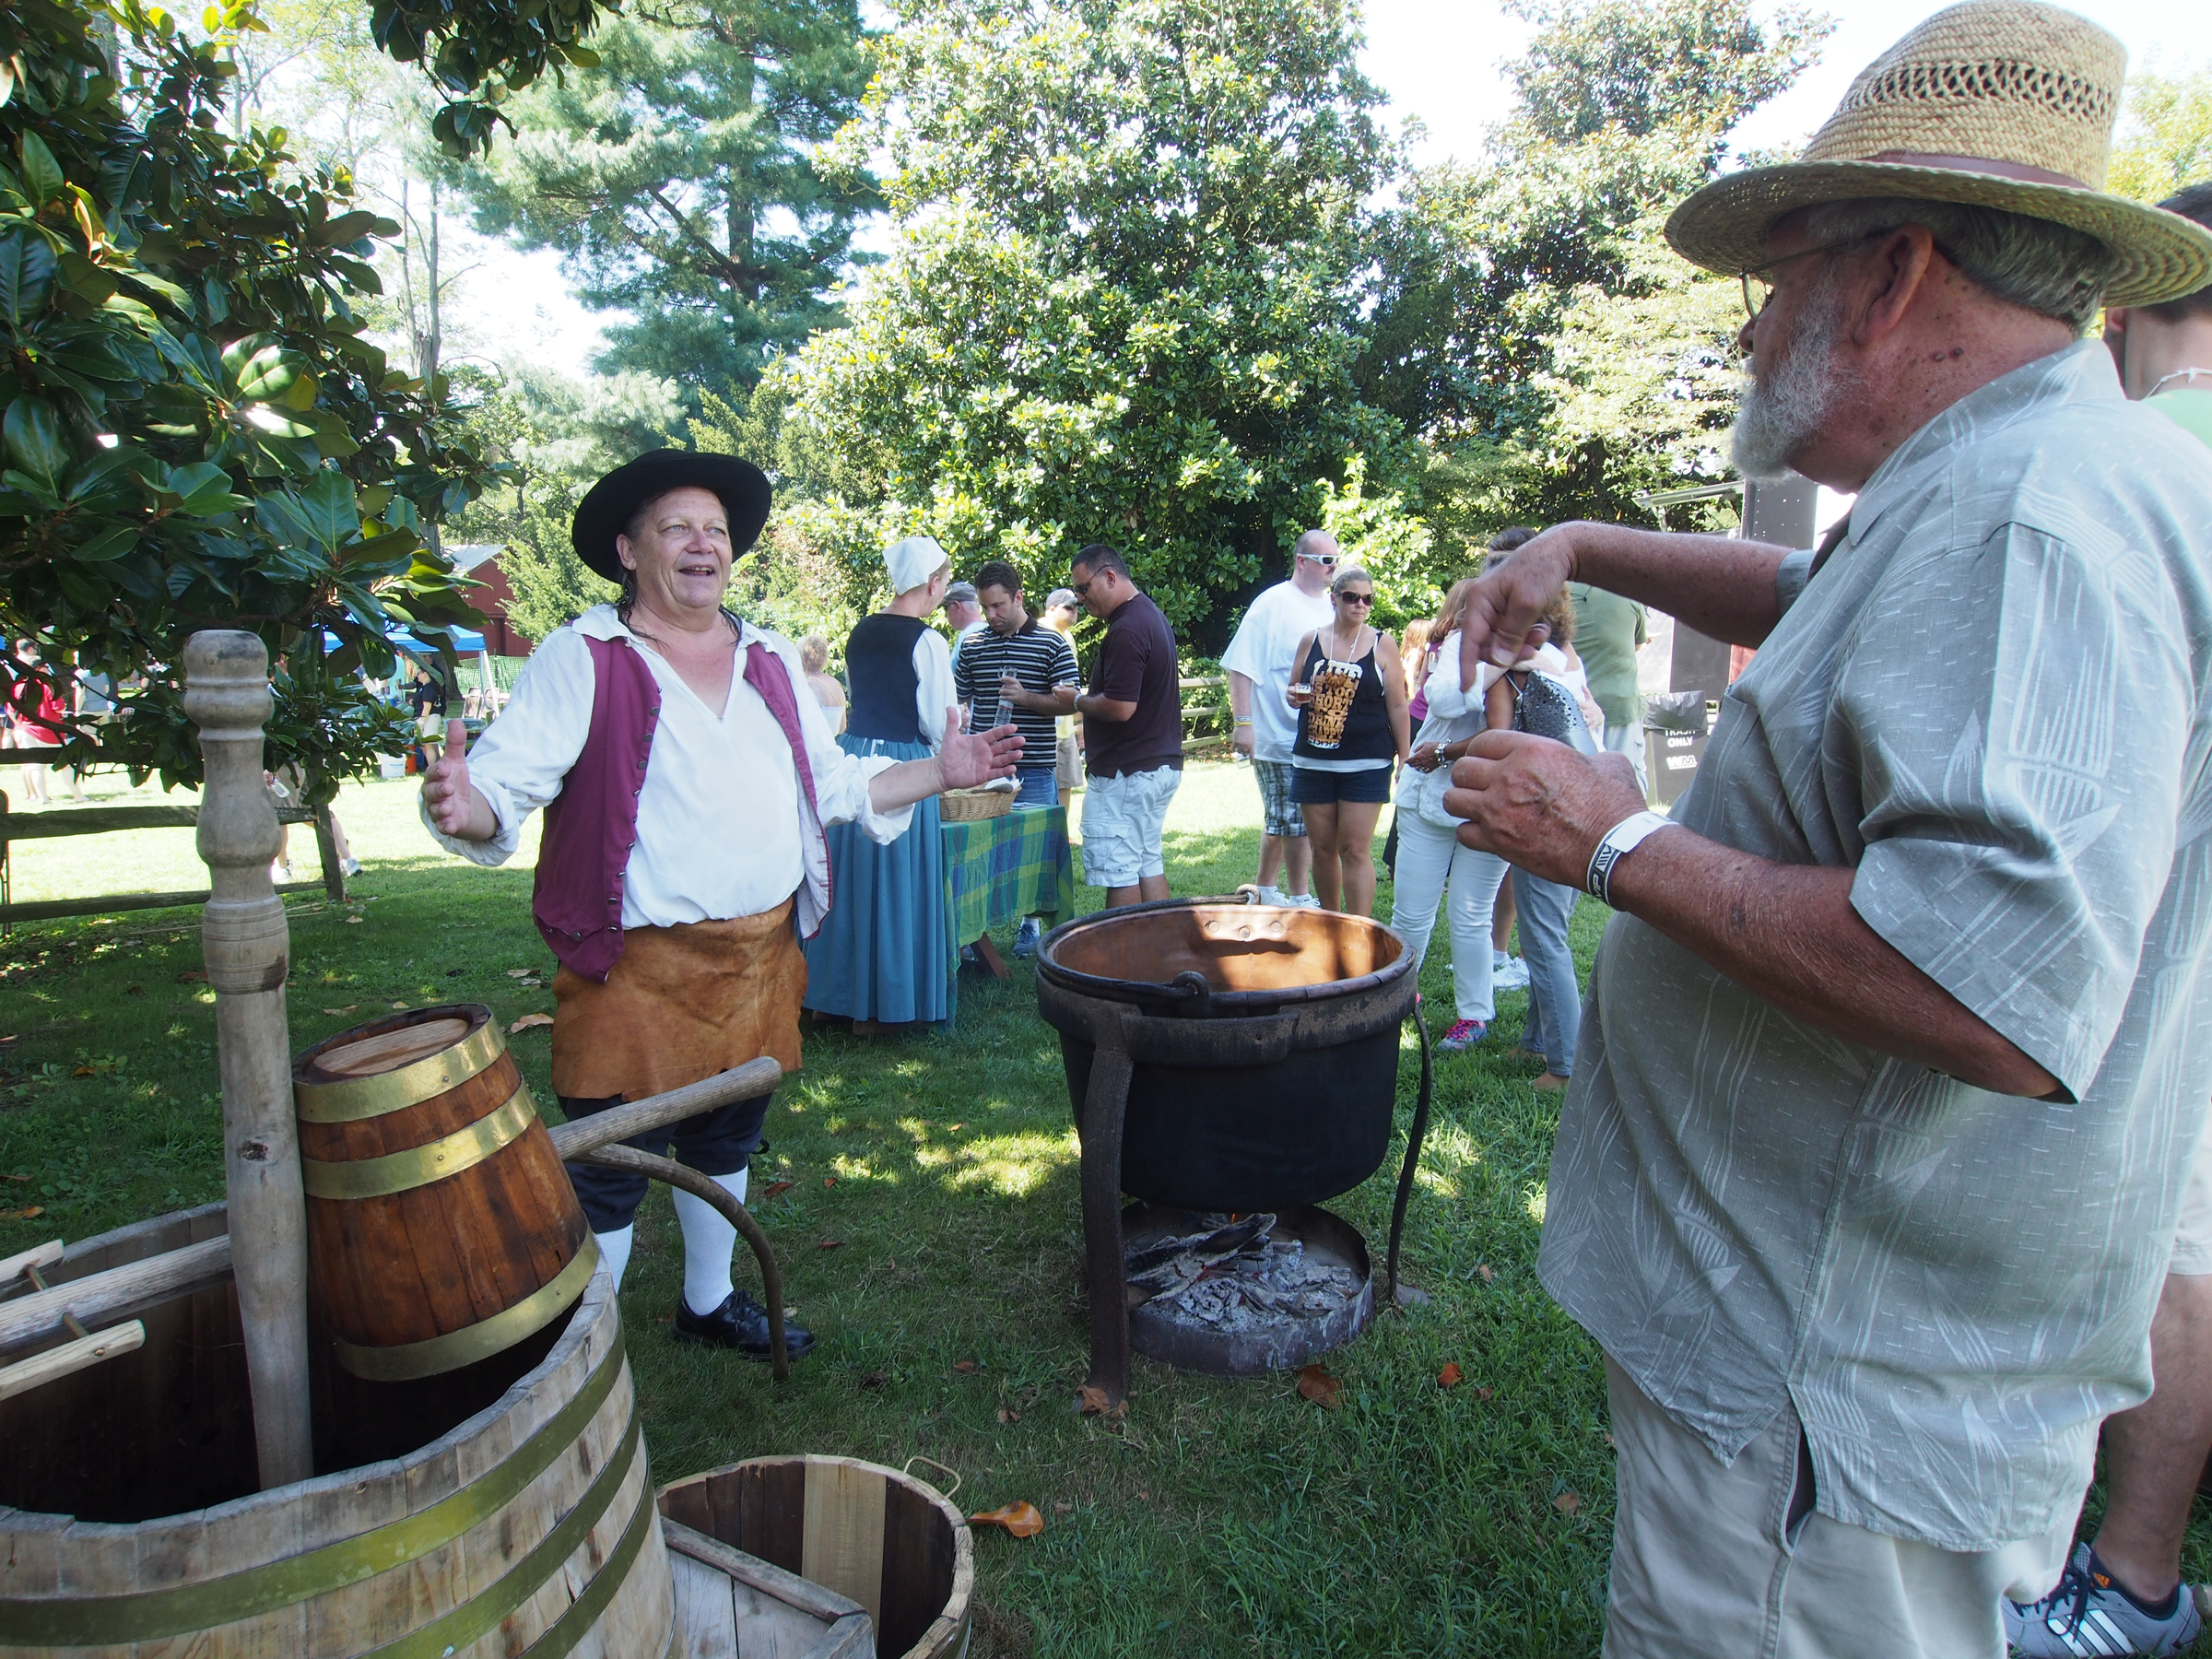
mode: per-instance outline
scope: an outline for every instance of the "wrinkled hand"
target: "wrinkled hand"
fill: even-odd
[[[1249,758],[1253,756],[1255,748],[1254,727],[1248,722],[1244,724],[1232,725],[1232,748],[1238,753]]]
[[[1544,532],[1515,551],[1505,564],[1478,579],[1462,613],[1461,674],[1463,689],[1471,689],[1482,662],[1507,668],[1531,655],[1548,639],[1548,629],[1536,620],[1549,607],[1573,572],[1571,544],[1567,529],[1559,527]]]
[[[490,815],[488,806],[470,782],[466,757],[466,730],[463,720],[449,720],[442,753],[424,775],[421,794],[432,821],[443,833],[465,839],[480,840],[491,832],[482,825]]]
[[[970,788],[1014,774],[1023,749],[1023,740],[1012,725],[1003,725],[980,733],[961,734],[959,729],[959,711],[950,709],[944,741],[938,756],[944,789]]]
[[[1493,729],[1472,737],[1467,755],[1454,765],[1443,805],[1450,815],[1466,820],[1456,832],[1463,845],[1494,853],[1544,879],[1580,889],[1586,879],[1591,856],[1607,830],[1647,806],[1628,758],[1609,751],[1587,758],[1568,745],[1522,733]]]

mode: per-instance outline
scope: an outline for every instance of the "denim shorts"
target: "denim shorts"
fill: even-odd
[[[1290,790],[1292,799],[1300,805],[1351,804],[1381,804],[1390,799],[1392,767],[1387,763],[1351,771],[1323,771],[1301,766],[1295,769]]]
[[[1088,780],[1081,818],[1084,880],[1089,885],[1112,888],[1135,887],[1142,877],[1164,877],[1164,818],[1182,776],[1180,768],[1165,766],[1150,771],[1111,777],[1093,775]]]
[[[1036,768],[1025,767],[1016,772],[1018,789],[1013,805],[1014,810],[1052,807],[1058,805],[1058,790],[1055,769],[1052,767]]]

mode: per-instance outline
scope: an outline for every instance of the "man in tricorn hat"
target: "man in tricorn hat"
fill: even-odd
[[[759,470],[735,457],[657,450],[609,473],[583,499],[571,527],[577,555],[622,594],[552,633],[533,655],[502,714],[465,758],[460,733],[424,780],[422,816],[442,845],[481,865],[510,857],[530,811],[546,809],[532,914],[558,959],[553,1088],[571,1118],[700,1079],[763,1054],[795,1069],[806,971],[799,937],[814,933],[831,900],[824,825],[853,819],[879,841],[902,834],[917,800],[1012,774],[1020,748],[1012,728],[965,735],[951,728],[936,758],[900,763],[847,755],[833,739],[792,643],[736,618],[723,604],[733,559],[756,540],[770,511],[771,486]],[[685,1241],[685,1285],[674,1322],[677,1336],[767,1356],[767,1312],[731,1281],[735,1230],[703,1200],[674,1194]],[[742,1198],[768,1104],[765,1099],[724,1107],[630,1144],[677,1157]],[[600,1250],[620,1282],[643,1178],[576,1164],[570,1171]],[[788,1351],[804,1353],[813,1338],[787,1324]]]
[[[1606,1351],[1618,1496],[1605,1651],[1609,1655],[1999,1655],[2006,1643],[2001,1599],[2032,1604],[2067,1578],[2022,1643],[2046,1653],[2168,1652],[2194,1634],[2186,1594],[2107,1618],[2088,1551],[2067,1558],[2102,1418],[2149,1393],[2148,1329],[2212,1081],[2212,1021],[2202,1017],[2212,912],[2212,481],[2197,439],[2123,394],[2108,353],[2080,337],[2101,304],[2152,305],[2212,281],[2212,235],[2190,220],[2101,191],[2125,65],[2118,41],[2072,13],[2022,0],[1983,0],[1936,13],[1862,73],[1800,161],[1724,175],[1677,208],[1666,232],[1678,253],[1745,284],[1751,375],[1734,438],[1738,467],[1754,477],[1794,471],[1856,499],[1818,550],[1575,523],[1537,536],[1472,596],[1464,665],[1513,661],[1566,582],[1589,581],[1759,653],[1728,693],[1695,784],[1668,819],[1648,812],[1626,761],[1504,731],[1478,735],[1447,800],[1468,842],[1612,904],[1547,1183],[1540,1277]]]

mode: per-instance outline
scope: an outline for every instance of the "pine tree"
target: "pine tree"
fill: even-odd
[[[597,65],[541,79],[502,107],[517,131],[462,176],[478,208],[478,229],[564,253],[580,298],[592,308],[629,313],[633,320],[610,325],[601,369],[640,371],[676,379],[692,391],[753,385],[766,359],[839,319],[829,293],[843,270],[866,259],[852,251],[855,218],[879,206],[874,184],[864,173],[824,177],[811,155],[855,113],[867,76],[856,0],[706,0],[663,10],[643,8],[609,22],[592,41]]]

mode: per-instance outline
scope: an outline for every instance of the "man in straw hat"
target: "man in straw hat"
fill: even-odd
[[[1759,653],[1729,693],[1697,781],[1670,820],[1647,812],[1626,761],[1502,731],[1477,735],[1447,800],[1469,842],[1612,904],[1548,1182],[1540,1274],[1606,1351],[1619,1492],[1606,1647],[1608,1655],[1999,1654],[2004,1596],[2032,1603],[2061,1577],[2102,1419],[2149,1393],[2147,1332],[2212,1080],[2212,1024],[2197,1016],[2212,928],[2212,474],[2194,438],[2122,394],[2107,353],[2079,336],[2102,302],[2149,306],[2212,281],[2212,234],[2100,190],[2125,63],[2118,42],[2071,13],[2021,0],[1983,0],[1935,15],[1864,71],[1800,161],[1724,176],[1678,207],[1667,229],[1677,251],[1745,284],[1751,372],[1734,441],[1747,475],[1801,474],[1857,499],[1818,552],[1581,523],[1554,528],[1479,584],[1465,613],[1465,674],[1527,651],[1534,621],[1569,580],[1593,582]],[[2183,1641],[2186,1598],[2137,1610],[2127,1640]],[[2073,1595],[2060,1622],[2070,1653],[2118,1652]]]
[[[853,819],[884,841],[906,830],[913,802],[1012,773],[1020,747],[1013,730],[947,737],[937,757],[903,763],[850,756],[835,743],[792,643],[738,618],[724,606],[733,558],[755,542],[770,512],[771,486],[759,470],[735,457],[657,450],[601,478],[576,511],[571,535],[580,559],[623,591],[550,635],[532,656],[504,712],[467,755],[458,728],[422,787],[422,816],[441,844],[478,865],[500,865],[514,853],[527,815],[546,809],[532,914],[559,962],[552,1045],[553,1088],[571,1118],[701,1079],[765,1053],[791,1070],[801,1063],[797,1014],[806,975],[798,938],[815,932],[831,900],[824,826]],[[765,1359],[767,1312],[731,1281],[735,1230],[703,1200],[675,1194],[687,1259],[676,1335]],[[679,1158],[743,1198],[768,1103],[759,1099],[703,1114],[630,1144]],[[643,1178],[575,1164],[570,1170],[600,1251],[620,1283]],[[786,1323],[788,1351],[804,1353],[812,1336]]]

